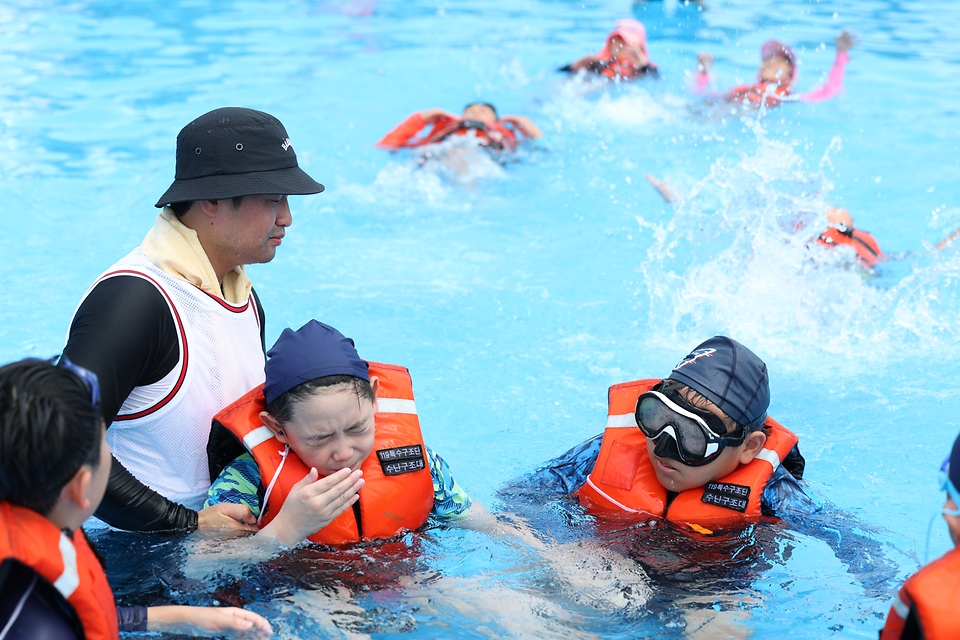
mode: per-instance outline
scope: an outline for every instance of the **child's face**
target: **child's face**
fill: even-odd
[[[608,48],[611,54],[615,58],[624,56],[629,58],[641,66],[648,64],[648,59],[641,46],[629,46],[622,37],[618,35],[613,35],[608,42]]]
[[[474,104],[467,107],[462,114],[462,119],[467,120],[473,120],[485,123],[486,124],[491,124],[497,121],[496,113],[488,106],[480,104]]]
[[[943,516],[947,524],[952,542],[956,546],[960,546],[960,517],[944,514]],[[953,499],[948,494],[944,508],[948,510],[956,510],[957,506]]]
[[[655,440],[647,438],[648,455],[660,484],[670,491],[678,492],[703,486],[707,483],[732,473],[741,463],[741,454],[746,445],[746,441],[738,447],[725,447],[716,460],[702,466],[689,466],[673,458],[661,458],[654,453],[657,445]],[[727,416],[713,403],[705,400],[697,406],[709,411],[722,420],[728,420]],[[691,390],[687,388],[680,392],[690,402]]]
[[[106,429],[102,428],[100,447],[100,460],[99,464],[95,469],[91,469],[91,480],[87,488],[87,497],[91,504],[87,509],[85,519],[94,513],[99,506],[105,493],[112,465],[112,458],[106,438]]]
[[[770,57],[762,62],[759,72],[759,77],[762,82],[772,82],[784,86],[789,85],[791,79],[793,74],[793,68],[789,60],[783,56],[778,54]]]
[[[294,408],[294,418],[283,424],[283,435],[278,437],[282,442],[286,442],[307,467],[315,467],[321,476],[327,476],[343,468],[358,469],[374,447],[376,402],[360,398],[352,385],[342,385],[328,390],[321,390],[298,402]]]

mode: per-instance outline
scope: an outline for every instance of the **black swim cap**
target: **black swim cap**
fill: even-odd
[[[764,422],[770,398],[767,370],[763,361],[750,350],[735,340],[722,336],[715,336],[700,344],[675,367],[668,378],[682,383],[699,393],[715,404],[729,417],[748,430],[756,428]]]

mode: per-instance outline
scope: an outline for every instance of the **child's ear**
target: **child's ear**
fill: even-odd
[[[746,464],[752,461],[759,453],[762,450],[767,438],[766,434],[762,430],[750,432],[746,437],[740,453],[740,464]]]
[[[378,407],[377,398],[379,394],[380,386],[379,378],[376,376],[370,376],[370,384],[374,395],[373,404],[374,413],[378,412],[379,408]]]
[[[270,430],[278,441],[284,444],[288,444],[288,440],[281,425],[277,419],[266,411],[261,411],[259,417],[265,426],[270,429]]]
[[[93,478],[93,474],[90,468],[84,464],[68,482],[64,486],[61,490],[60,498],[58,503],[74,506],[81,511],[88,509],[92,504],[90,498],[87,494],[87,490]]]

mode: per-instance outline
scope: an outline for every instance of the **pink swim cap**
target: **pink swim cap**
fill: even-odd
[[[620,19],[616,21],[616,28],[608,34],[607,39],[603,48],[599,54],[600,58],[608,58],[612,57],[609,47],[610,40],[615,36],[619,36],[628,46],[637,46],[641,48],[644,54],[648,55],[646,44],[647,40],[647,36],[645,28],[639,21],[631,19]]]

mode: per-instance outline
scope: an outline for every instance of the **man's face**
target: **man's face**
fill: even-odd
[[[235,266],[270,262],[274,257],[285,233],[285,229],[293,223],[286,195],[269,194],[245,196],[238,208],[234,210],[232,200],[220,200],[217,207],[224,213],[223,224],[219,245],[219,249],[228,264]]]

